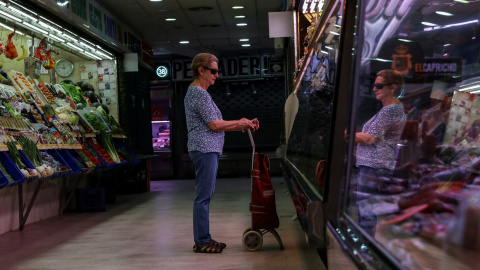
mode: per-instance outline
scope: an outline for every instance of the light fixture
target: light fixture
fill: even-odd
[[[69,42],[66,43],[66,44],[71,47],[81,52],[82,52],[85,50]]]
[[[242,44],[243,47],[250,47],[250,44]]]
[[[239,39],[240,42],[246,42],[250,40],[246,38],[244,39]]]
[[[0,1],[0,5],[3,6],[7,6],[5,5],[7,4],[2,1]]]
[[[469,3],[469,1],[463,0],[454,0],[454,2],[457,2],[467,4]]]
[[[447,12],[439,11],[435,11],[435,13],[443,16],[453,16],[453,14]]]
[[[243,15],[236,15],[238,16],[234,16],[234,18],[245,18],[245,16]]]
[[[163,0],[150,0],[150,2],[161,2]]]
[[[39,22],[39,23],[41,26],[51,30],[57,33],[61,34],[61,31],[55,28],[44,22],[40,21]]]
[[[99,51],[94,52],[98,55],[100,55],[100,56],[109,60],[111,60],[114,58],[110,56]]]
[[[235,25],[240,26],[247,26],[247,23],[238,23]]]
[[[35,22],[38,20],[38,19],[16,8],[11,5],[7,7],[9,8],[7,9],[10,9],[15,12],[21,15],[30,19]],[[36,13],[35,15],[37,15]]]
[[[61,35],[66,38],[72,41],[76,41],[78,40],[74,38],[67,34],[63,33]]]
[[[241,6],[233,6],[232,9],[242,9],[245,7]]]
[[[11,27],[6,25],[2,23],[0,23],[0,27],[1,26],[6,29],[10,31],[14,31],[16,29],[11,28]],[[17,30],[15,33],[20,35],[24,35],[25,34]]]
[[[79,44],[85,47],[86,47],[92,51],[95,51],[95,48],[90,45],[89,45],[84,42],[80,41],[79,43],[81,43]]]
[[[113,55],[110,53],[104,50],[99,46],[97,44],[97,48],[96,53],[100,55],[104,56],[110,59],[113,59]]]
[[[330,31],[330,34],[337,35],[341,35],[339,33],[332,31]]]
[[[97,60],[101,60],[103,59],[86,51],[81,51],[81,53],[90,57]]]
[[[330,50],[334,50],[334,48],[329,46],[326,46],[324,47]]]
[[[48,31],[46,31],[35,26],[27,22],[23,22],[24,25],[37,31],[45,35],[48,35]]]
[[[398,41],[406,42],[410,43],[408,42],[414,42],[412,40],[404,39],[398,39]]]
[[[12,15],[1,10],[0,9],[0,14],[10,18],[18,22],[22,22],[22,20]]]
[[[59,42],[65,42],[65,40],[58,37],[50,33],[48,36],[53,39]]]
[[[460,26],[468,24],[475,24],[479,21],[477,20],[472,20],[470,21],[469,21],[458,23],[447,25],[446,24],[443,28],[453,27],[456,26]]]
[[[181,41],[178,43],[183,44],[187,44],[190,42],[188,41]]]
[[[165,21],[176,21],[176,18],[166,18]]]
[[[57,5],[60,6],[64,7],[65,6],[71,1],[68,0],[57,0]]]
[[[428,26],[436,26],[438,25],[433,23],[427,22],[421,22],[421,24]]]

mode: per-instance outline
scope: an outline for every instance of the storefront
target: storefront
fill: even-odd
[[[139,41],[125,27],[115,24],[114,18],[100,7],[90,3],[90,9],[85,5],[72,4],[56,1],[26,4],[19,1],[0,1],[0,36],[1,72],[0,96],[2,103],[0,107],[0,200],[2,207],[0,212],[5,221],[0,227],[0,233],[18,228],[22,229],[30,215],[30,223],[64,212],[72,197],[85,198],[76,188],[82,187],[101,186],[115,178],[114,174],[121,171],[127,181],[132,167],[145,164],[133,154],[130,139],[132,133],[127,121],[122,121],[127,101],[124,93],[128,91],[128,83],[123,82],[129,77],[139,77],[142,69],[149,68],[145,63],[146,57],[140,62],[135,50],[131,61],[132,51],[128,49],[118,49],[131,42]],[[111,41],[125,32],[129,40],[116,44]],[[105,193],[98,195],[97,203],[103,198],[103,207],[95,209],[105,209]],[[77,201],[77,210],[89,211],[88,205],[83,208]],[[110,28],[114,23],[116,28],[114,36]],[[146,121],[150,122],[150,108],[148,105],[148,116]],[[77,24],[88,30],[80,30]],[[148,175],[144,168],[142,175]],[[145,190],[147,181],[143,179]],[[37,197],[38,209],[35,204]]]
[[[478,203],[478,108],[477,99],[479,66],[478,3],[458,0],[447,5],[418,1],[352,1],[331,1],[320,4],[319,10],[321,15],[304,51],[297,51],[299,61],[296,81],[292,82],[292,94],[286,104],[287,148],[284,163],[284,173],[310,245],[319,249],[329,269],[477,269],[479,248]],[[384,175],[371,173],[359,175],[356,138],[366,122],[375,117],[382,108],[380,89],[392,85],[374,85],[378,71],[390,69],[403,78],[404,85],[398,98],[402,103],[405,119],[398,142],[390,149],[392,172]],[[321,177],[321,160],[325,160],[325,179]]]

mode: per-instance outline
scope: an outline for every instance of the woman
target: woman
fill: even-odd
[[[249,120],[245,118],[238,120],[227,121],[223,120],[221,112],[216,105],[207,91],[208,87],[214,84],[218,74],[218,60],[214,55],[206,53],[201,53],[195,56],[191,64],[191,72],[195,80],[190,85],[184,100],[188,135],[188,150],[195,167],[195,188],[196,192],[195,196],[193,212],[194,245],[193,252],[210,253],[221,253],[226,246],[226,244],[213,240],[209,232],[209,209],[211,197],[213,196],[218,166],[219,156],[222,152],[224,143],[224,131],[244,131],[247,129],[256,130],[260,127],[258,119]]]
[[[376,99],[381,101],[383,105],[382,109],[363,125],[362,132],[357,132],[355,136],[355,142],[357,143],[356,160],[356,164],[359,168],[358,189],[360,193],[373,195],[380,194],[379,183],[374,181],[372,178],[389,176],[394,168],[396,148],[401,136],[406,121],[406,117],[403,106],[398,97],[403,87],[404,83],[402,76],[396,74],[394,70],[381,70],[377,75],[373,90],[376,96]],[[362,211],[361,203],[359,203],[359,225],[369,232],[373,235],[376,224],[376,216]]]

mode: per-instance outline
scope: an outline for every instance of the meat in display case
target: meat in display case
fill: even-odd
[[[170,121],[152,121],[152,140],[153,148],[155,152],[164,151],[170,151]]]
[[[315,103],[303,100],[307,92],[303,86],[298,88],[298,112],[293,119],[285,160],[286,180],[291,183],[292,199],[306,205],[312,202],[297,194],[319,192],[321,223],[312,223],[307,216],[307,224],[327,228],[323,235],[329,234],[339,243],[338,247],[358,269],[480,269],[480,135],[480,28],[478,24],[479,2],[452,2],[447,5],[440,5],[434,1],[368,1],[329,2],[324,16],[334,17],[335,12],[329,12],[328,6],[340,5],[343,20],[334,24],[341,28],[337,46],[326,52],[336,54],[332,83],[325,83],[332,88],[331,119],[327,124],[327,137],[318,136],[318,120],[327,118],[320,112],[310,109],[301,111]],[[326,140],[326,177],[324,189],[315,186],[316,173],[315,165],[320,157],[313,146]],[[300,74],[306,73],[319,54],[311,52],[304,60]],[[298,85],[305,85],[310,76],[301,76]],[[328,268],[335,269],[335,261],[327,259]],[[326,45],[318,38],[320,46]],[[323,110],[331,104],[323,104]]]

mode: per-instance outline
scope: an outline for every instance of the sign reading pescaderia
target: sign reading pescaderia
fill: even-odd
[[[273,74],[269,72],[270,57],[268,54],[263,56],[250,56],[230,58],[219,58],[218,66],[219,70],[219,75],[218,79],[252,78],[265,77],[270,77],[273,75],[285,75],[282,73],[275,73]],[[172,70],[171,72],[173,81],[192,80],[193,78],[190,71],[191,60],[184,60],[180,61],[172,61]]]

